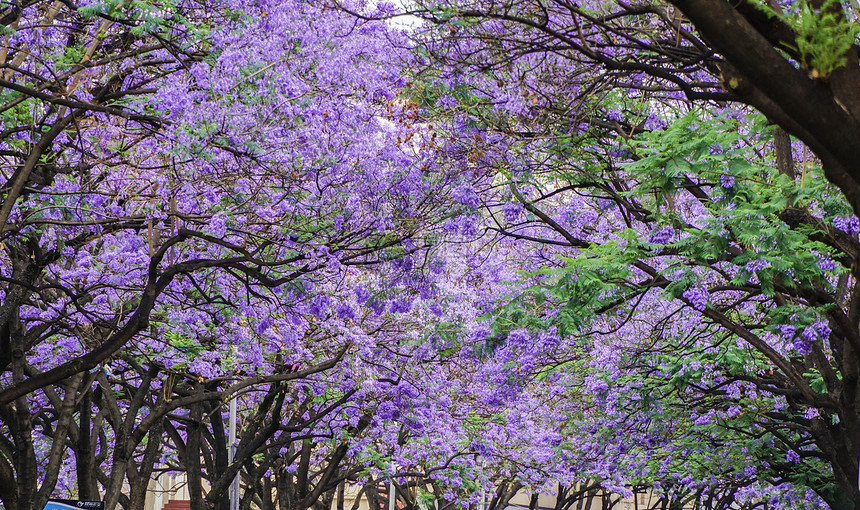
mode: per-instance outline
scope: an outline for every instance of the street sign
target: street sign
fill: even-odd
[[[50,499],[44,509],[45,510],[65,510],[76,509],[105,510],[104,502],[100,501],[69,500],[65,499]]]

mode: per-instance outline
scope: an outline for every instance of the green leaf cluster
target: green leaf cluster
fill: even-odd
[[[795,14],[786,14],[779,16],[793,28],[796,34],[795,42],[796,48],[802,59],[812,70],[813,76],[826,78],[835,70],[846,65],[847,53],[857,41],[860,30],[860,24],[853,23],[846,19],[842,11],[839,0],[826,0],[817,9],[810,0],[804,0],[799,3],[799,12]]]

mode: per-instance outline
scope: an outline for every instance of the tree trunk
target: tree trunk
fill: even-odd
[[[215,468],[213,479],[218,479],[225,475],[228,464],[228,448],[231,446],[227,444],[228,440],[221,411],[221,403],[210,403],[208,411],[210,418],[214,454]],[[229,498],[220,498],[214,507],[218,510],[229,510]],[[264,502],[271,500],[271,495],[267,498],[263,497]],[[271,483],[268,483],[268,491],[272,490]]]
[[[777,127],[774,131],[774,146],[776,155],[778,172],[791,178],[792,180],[796,178],[794,166],[794,162],[789,134],[782,127]]]
[[[79,429],[76,451],[76,472],[78,483],[78,495],[83,500],[94,500],[99,498],[95,474],[96,465],[94,456],[92,426],[92,393],[85,387],[79,406]]]
[[[201,456],[200,452],[201,444],[201,425],[202,413],[201,404],[192,404],[187,430],[186,457],[186,472],[190,501],[191,499],[191,510],[204,510],[203,501],[201,467]]]

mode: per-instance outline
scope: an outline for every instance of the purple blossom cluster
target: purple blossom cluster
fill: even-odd
[[[655,244],[669,244],[674,241],[675,235],[675,229],[670,226],[664,226],[653,230],[648,238],[648,242]]]
[[[831,330],[825,322],[821,320],[817,320],[810,325],[801,329],[789,324],[784,324],[779,326],[780,333],[784,339],[791,341],[796,351],[803,355],[807,355],[811,353],[813,344],[817,342],[825,342],[830,338]]]
[[[700,311],[705,309],[708,303],[709,293],[707,289],[703,287],[694,287],[683,292],[683,297],[690,302],[693,308]]]
[[[860,234],[860,219],[853,215],[848,216],[837,216],[833,218],[833,225],[838,229],[848,234],[855,236]]]

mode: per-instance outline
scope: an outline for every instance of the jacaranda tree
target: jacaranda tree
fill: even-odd
[[[414,74],[413,90],[431,116],[448,118],[452,137],[443,158],[493,177],[490,186],[476,192],[485,207],[486,232],[517,241],[536,256],[522,266],[535,283],[500,312],[489,345],[526,326],[582,339],[578,359],[595,370],[587,376],[589,397],[604,410],[571,417],[567,433],[572,451],[596,453],[578,438],[603,436],[609,454],[598,476],[609,486],[634,488],[641,483],[671,495],[676,506],[692,500],[711,507],[809,504],[851,509],[860,505],[858,486],[858,310],[856,265],[858,192],[855,182],[858,72],[856,11],[837,2],[713,2],[588,3],[559,1],[475,1],[421,2],[413,12],[429,22],[415,35],[426,66]]]
[[[414,116],[395,96],[402,72],[397,33],[380,23],[361,23],[312,3],[28,2],[3,6],[2,156],[6,162],[0,219],[2,243],[2,306],[0,310],[0,498],[5,508],[41,508],[58,486],[78,485],[75,494],[139,508],[151,474],[171,465],[189,473],[195,508],[224,504],[231,477],[242,472],[250,488],[277,458],[292,459],[289,446],[319,437],[309,431],[345,403],[365,379],[342,369],[332,372],[348,351],[362,354],[345,366],[361,370],[384,320],[363,321],[367,309],[402,314],[435,274],[432,250],[446,220],[459,214],[447,198],[467,177],[442,171],[407,141],[415,135]],[[223,405],[234,395],[253,419],[244,423],[236,459],[228,466]],[[338,443],[367,426],[360,415],[328,438],[336,445],[319,458],[338,461],[345,455]],[[311,491],[306,472],[296,508],[310,506],[333,478],[330,473]],[[326,371],[330,388],[296,389],[287,382]],[[201,472],[212,488],[203,500]],[[354,338],[370,338],[362,348]]]

